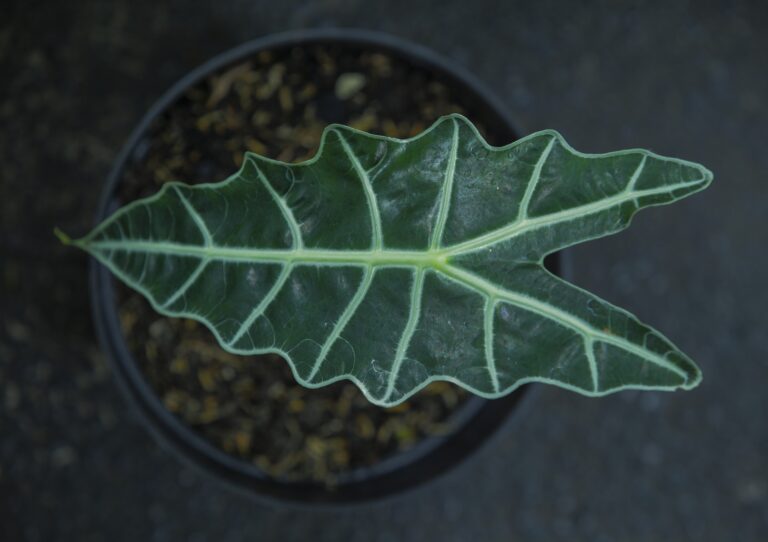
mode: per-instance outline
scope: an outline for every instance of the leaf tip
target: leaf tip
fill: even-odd
[[[72,245],[73,241],[70,236],[57,227],[54,227],[53,233],[59,240],[63,245],[68,246]]]
[[[58,227],[54,227],[53,233],[61,243],[62,245],[67,246],[73,246],[81,249],[86,250],[87,238],[77,239],[72,238]]]
[[[694,369],[682,385],[683,390],[691,390],[699,386],[703,379],[703,376],[701,371],[698,367],[694,365]]]
[[[691,187],[697,192],[707,188],[713,180],[714,176],[713,172],[701,164],[692,162],[683,162],[684,165],[688,166],[690,173],[693,178],[688,181]]]
[[[704,187],[708,186],[714,178],[713,172],[701,164],[700,167],[703,175],[702,179],[702,183]]]

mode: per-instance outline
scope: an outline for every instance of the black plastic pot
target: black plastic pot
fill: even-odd
[[[211,444],[167,410],[145,379],[128,349],[120,327],[114,282],[108,270],[93,260],[91,270],[90,283],[93,313],[100,342],[111,361],[114,375],[130,403],[135,406],[155,436],[189,462],[220,479],[256,495],[295,502],[314,503],[349,503],[378,498],[404,491],[436,476],[465,459],[493,434],[516,408],[527,391],[525,387],[501,399],[489,401],[473,397],[452,416],[451,422],[457,429],[449,435],[424,439],[408,451],[381,462],[370,468],[353,470],[338,478],[338,486],[331,490],[321,485],[279,482],[269,477],[257,467],[229,455]],[[174,85],[145,115],[119,156],[104,188],[96,219],[98,224],[118,207],[115,195],[127,161],[133,156],[155,118],[183,94],[185,90],[210,74],[264,50],[293,46],[335,42],[384,52],[435,74],[444,82],[462,91],[470,115],[482,119],[488,130],[503,137],[506,143],[517,139],[518,134],[502,106],[468,74],[421,47],[382,34],[349,30],[317,30],[276,35],[250,42],[218,56],[195,70]],[[549,263],[554,272],[559,270],[559,258],[555,258]]]

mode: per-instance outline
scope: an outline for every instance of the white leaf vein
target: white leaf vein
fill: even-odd
[[[409,345],[414,334],[421,315],[421,303],[423,291],[425,271],[423,268],[415,271],[414,276],[411,293],[409,316],[407,322],[397,346],[394,360],[388,378],[386,390],[383,399],[387,402],[394,392],[398,376],[405,359]]]
[[[284,198],[277,193],[272,185],[258,166],[255,160],[249,157],[250,163],[254,168],[261,183],[268,192],[278,207],[288,225],[292,235],[293,249],[301,249],[304,245],[303,239],[299,225],[292,210],[288,205]]]
[[[459,126],[456,120],[452,118],[453,131],[452,129],[451,145],[447,161],[446,168],[437,217],[430,245],[430,249],[435,249],[440,247],[450,209],[451,200],[454,182],[459,141]]]
[[[493,328],[493,324],[496,302],[495,298],[488,296],[485,301],[484,316],[484,346],[487,366],[494,392],[497,393],[500,391],[500,387],[498,373],[496,369],[493,336],[494,338]]]
[[[543,168],[555,144],[556,138],[552,137],[540,156],[535,165],[523,196],[520,203],[518,211],[518,221],[526,220],[528,218],[530,203],[533,195],[539,183]]]
[[[213,246],[213,240],[210,232],[205,222],[202,217],[178,187],[174,185],[174,190],[190,216],[193,220],[201,233],[205,246]]]
[[[278,277],[275,282],[267,293],[262,299],[254,308],[247,318],[243,321],[240,327],[229,342],[229,346],[234,347],[242,337],[250,328],[259,316],[261,316],[281,290],[288,278],[292,270],[292,264],[287,264],[283,266]]]
[[[352,317],[363,302],[372,282],[375,269],[371,266],[367,266],[365,270],[359,286],[355,293],[324,343],[312,369],[306,380],[312,381],[317,374],[332,347]]]
[[[372,250],[380,250],[383,248],[383,241],[382,224],[376,196],[369,176],[352,149],[346,139],[338,129],[333,131],[338,137],[344,151],[352,165],[362,184],[370,214],[372,233]]]

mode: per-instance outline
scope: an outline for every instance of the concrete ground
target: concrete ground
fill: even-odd
[[[662,2],[656,7],[636,2],[562,2],[293,0],[117,1],[3,2],[0,26],[0,538],[5,541],[78,540],[235,541],[239,540],[642,541],[768,541],[768,339],[765,332],[768,225],[768,75],[766,65],[768,10],[762,2]],[[337,510],[265,506],[222,486],[184,465],[154,441],[118,393],[97,347],[88,310],[85,256],[59,246],[50,232],[55,224],[72,233],[88,229],[101,184],[122,144],[147,107],[174,81],[211,56],[244,41],[282,30],[333,26],[378,29],[418,42],[468,68],[496,92],[527,132],[546,127],[558,128],[578,150],[597,152],[638,146],[704,163],[716,174],[710,190],[672,206],[644,211],[626,232],[572,250],[574,280],[659,328],[702,365],[706,381],[691,393],[624,393],[597,400],[543,387],[524,413],[508,423],[499,436],[459,468],[419,490],[385,502]]]

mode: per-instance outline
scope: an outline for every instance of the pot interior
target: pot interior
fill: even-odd
[[[478,444],[466,441],[471,426],[484,408],[501,418],[517,400],[497,400],[493,408],[451,383],[435,382],[396,408],[383,409],[369,403],[355,385],[345,380],[319,389],[306,389],[295,382],[284,360],[275,355],[235,356],[221,349],[210,331],[193,320],[168,318],[156,313],[141,295],[118,284],[111,298],[122,336],[118,338],[129,377],[150,410],[166,410],[182,427],[160,429],[181,434],[182,447],[191,447],[250,478],[321,494],[337,494],[344,489],[410,469],[437,453],[452,457]],[[383,44],[362,44],[354,40],[331,41],[324,39],[255,49],[219,66],[183,89],[142,129],[117,174],[111,195],[113,207],[155,193],[165,182],[180,181],[190,184],[223,180],[239,168],[246,150],[291,163],[306,160],[316,152],[323,128],[330,123],[342,123],[365,131],[403,138],[418,134],[443,115],[459,112],[471,119],[492,145],[507,144],[515,138],[508,124],[474,89],[457,76],[419,55],[411,56]],[[438,466],[454,459],[429,461]],[[472,438],[482,440],[486,435],[476,434]]]

